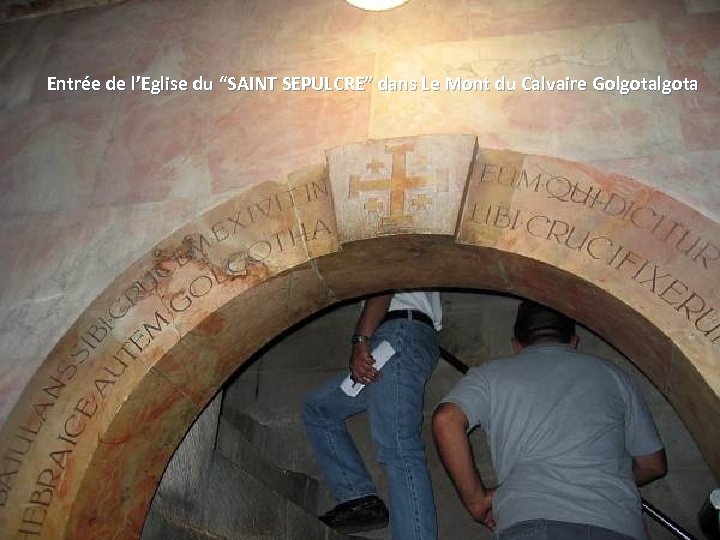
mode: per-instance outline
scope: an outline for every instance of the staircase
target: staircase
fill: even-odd
[[[352,538],[327,529],[315,516],[318,496],[318,482],[306,475],[278,467],[263,457],[248,440],[247,434],[263,428],[249,416],[220,417],[220,398],[216,398],[198,419],[186,436],[167,469],[151,507],[141,538],[147,540],[337,540]]]

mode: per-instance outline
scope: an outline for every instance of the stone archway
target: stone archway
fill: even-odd
[[[628,178],[605,175],[596,169],[551,158],[477,148],[473,136],[425,136],[345,146],[328,151],[328,163],[297,171],[281,182],[264,182],[208,212],[164,241],[113,282],[63,337],[32,379],[4,428],[0,445],[0,529],[7,538],[137,538],[164,467],[193,418],[234,370],[263,344],[292,324],[338,300],[393,287],[462,287],[491,289],[528,296],[566,311],[625,352],[675,405],[716,474],[720,474],[720,428],[714,420],[720,411],[720,318],[718,225],[670,197]]]

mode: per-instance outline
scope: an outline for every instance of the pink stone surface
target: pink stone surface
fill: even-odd
[[[527,157],[521,165],[510,153],[481,151],[473,168],[460,231],[460,240],[477,245],[487,245],[542,261],[593,284],[633,307],[634,313],[664,331],[665,337],[695,359],[695,366],[712,387],[720,383],[720,372],[712,358],[717,355],[714,325],[720,322],[711,310],[709,318],[699,327],[692,312],[700,312],[720,302],[720,250],[715,243],[712,222],[663,194],[625,178],[602,174],[592,168],[551,158]],[[656,383],[664,388],[668,383],[668,362],[662,367],[648,366],[648,373],[657,377]],[[610,327],[606,336],[622,335],[632,323],[622,322],[618,328]],[[563,287],[562,292],[572,298],[580,298]],[[541,291],[552,290],[549,284],[535,287]],[[638,210],[629,215],[631,206]],[[627,338],[617,337],[626,344]]]
[[[188,33],[188,21],[196,21],[205,15],[207,2],[178,1],[168,4],[165,0],[121,1],[122,5],[107,6],[94,9],[79,10],[63,14],[60,20],[61,29],[57,37],[63,41],[84,42],[90,44],[113,40],[134,39],[146,43],[178,39],[179,34]]]
[[[92,300],[121,273],[139,270],[131,263],[144,252],[153,261],[152,247],[181,225],[213,226],[211,205],[237,198],[249,187],[325,160],[326,149],[369,139],[440,133],[477,134],[480,147],[525,151],[599,164],[603,184],[652,202],[711,239],[720,214],[717,178],[720,131],[717,0],[576,2],[561,0],[513,2],[411,2],[405,7],[382,15],[357,11],[342,0],[258,1],[211,0],[207,2],[144,0],[53,17],[22,28],[0,27],[0,86],[0,258],[2,318],[0,322],[0,419],[18,402],[0,442],[4,449],[17,422],[32,416],[33,391],[60,367],[95,316],[132,283],[124,280],[99,303]],[[481,286],[537,295],[560,276],[583,276],[597,288],[568,285],[569,305],[579,316],[599,305],[611,312],[632,299],[638,316],[596,323],[596,328],[632,353],[634,336],[651,334],[653,320],[679,347],[670,365],[665,359],[642,367],[667,392],[701,441],[717,428],[699,413],[717,406],[717,350],[701,344],[666,305],[616,276],[537,239],[528,246],[513,236],[496,233],[490,247],[459,246],[435,236],[352,242],[343,249],[344,257],[321,257],[332,245],[323,243],[311,256],[321,258],[310,268],[302,257],[281,260],[274,268],[283,272],[296,263],[303,268],[273,288],[263,274],[251,289],[236,285],[197,313],[172,320],[167,339],[148,349],[148,360],[165,362],[158,373],[147,363],[135,363],[122,389],[104,407],[92,434],[107,434],[110,444],[93,454],[98,469],[87,477],[86,499],[75,508],[106,508],[102,518],[123,515],[134,532],[141,525],[146,501],[121,499],[125,489],[150,494],[167,456],[197,409],[239,360],[228,355],[235,322],[247,316],[247,309],[230,310],[233,295],[278,307],[266,298],[280,299],[283,311],[258,314],[259,326],[273,335],[292,320],[330,300],[312,278],[321,272],[338,298],[391,286],[434,286],[442,277],[452,286]],[[520,77],[666,76],[699,78],[701,91],[670,96],[599,94],[446,92],[272,93],[230,93],[217,86],[211,94],[167,96],[49,93],[47,75],[102,78],[133,74],[184,77],[232,75],[372,75],[379,78]],[[657,239],[644,246],[661,263],[686,271],[688,283],[717,299],[717,275],[680,264],[672,245],[656,247]],[[59,428],[101,365],[89,359],[54,411],[52,428]],[[109,350],[155,313],[144,307],[119,324]],[[192,365],[171,340],[185,335],[190,356],[201,347],[208,372],[193,378]],[[137,453],[112,444],[132,436],[134,415],[147,420],[148,428],[137,440]],[[73,464],[73,478],[81,478],[91,460],[92,444]],[[637,245],[643,238],[632,231],[612,226],[608,232]],[[129,462],[127,482],[115,475],[100,489],[104,469],[119,470]],[[100,536],[79,524],[77,537],[105,537],[105,522],[96,521]],[[523,201],[498,189],[487,192],[510,206]],[[576,220],[578,212],[548,206],[560,220]],[[63,486],[63,511],[72,508],[71,482]],[[44,363],[45,354],[69,327],[75,328]],[[31,468],[16,481],[32,487],[37,470]],[[700,211],[682,208],[657,191],[668,192]],[[296,214],[303,221],[321,215],[306,207]],[[605,223],[590,214],[582,224],[599,228]],[[611,173],[635,176],[645,185],[638,186]],[[602,288],[615,290],[618,300],[595,294]],[[658,356],[665,352],[662,340],[650,344]],[[593,176],[578,163],[562,166]],[[384,261],[369,274],[367,260]],[[176,420],[157,412],[168,405]],[[270,337],[248,333],[248,343]],[[710,451],[708,460],[720,464],[720,456]],[[170,399],[180,387],[185,394],[178,400]],[[536,166],[558,165],[538,158]],[[143,477],[145,459],[153,471]],[[152,454],[155,439],[162,449]]]
[[[88,194],[95,182],[108,136],[108,129],[112,115],[112,100],[99,96],[92,99],[80,100],[57,107],[46,105],[11,110],[0,121],[0,173],[3,179],[3,188],[0,198],[2,205],[1,214],[14,214],[81,209],[89,204]]]
[[[200,310],[200,316],[185,321],[179,328],[186,337],[158,362],[153,368],[201,407],[206,403],[209,389],[216,389],[237,370],[240,365],[268,341],[267,328],[276,335],[287,329],[290,325],[327,305],[331,300],[329,292],[315,270],[309,266],[296,269],[289,281],[281,280],[272,280],[257,284],[259,278],[246,280],[243,293],[232,299],[215,311],[210,311],[213,306],[206,303]],[[234,283],[235,290],[243,288],[243,283]],[[226,289],[224,300],[235,291]],[[246,319],[252,312],[252,321],[240,322]],[[272,298],[274,302],[267,302],[267,298]]]
[[[47,448],[60,448],[57,433],[75,440],[58,477],[57,499],[48,511],[43,530],[53,538],[68,527],[72,537],[104,537],[122,521],[124,537],[136,536],[163,466],[191,419],[242,361],[282,330],[336,300],[388,288],[452,286],[486,288],[530,296],[566,309],[633,355],[641,369],[670,396],[674,380],[682,393],[674,402],[689,423],[698,404],[686,394],[696,387],[701,405],[716,410],[720,371],[713,359],[718,347],[674,310],[674,295],[697,291],[710,306],[720,301],[720,250],[706,246],[705,257],[691,255],[624,215],[586,205],[582,195],[598,189],[655,211],[642,213],[645,220],[659,213],[708,240],[717,236],[717,224],[651,187],[577,163],[505,151],[477,149],[467,190],[458,172],[457,189],[448,189],[446,209],[463,208],[457,240],[446,230],[456,214],[433,214],[430,228],[421,223],[399,235],[388,235],[382,226],[368,227],[341,248],[336,230],[329,230],[330,238],[311,250],[311,238],[279,245],[275,233],[335,212],[337,231],[354,230],[351,214],[337,211],[342,191],[312,192],[312,184],[329,176],[322,166],[313,166],[276,182],[260,182],[183,226],[126,269],[80,316],[37,370],[6,423],[0,443],[0,455],[8,454],[23,427],[34,430],[34,441],[15,477],[11,505],[22,505],[42,469],[57,465]],[[402,142],[430,148],[421,164],[441,165],[443,158],[469,165],[473,138],[446,136],[406,138]],[[385,146],[399,141],[377,141],[332,151],[330,165],[347,172],[358,163],[379,167]],[[581,250],[563,244],[563,230],[540,234],[528,217],[545,225],[572,226],[605,239],[601,245]],[[686,291],[669,288],[660,294],[654,282],[631,275],[649,252],[664,271],[652,279],[682,278]],[[704,425],[694,430],[712,466],[720,459],[712,444],[718,428]],[[609,237],[632,253],[622,271],[604,260]],[[19,512],[0,514],[0,530],[17,530]],[[506,209],[495,217],[477,209],[477,204]],[[527,181],[509,183],[518,167],[525,169]],[[93,410],[86,420],[77,416],[77,408]],[[123,469],[127,474],[109,476],[103,471]],[[36,405],[51,396],[50,410]],[[47,394],[48,385],[58,382],[58,390]],[[558,185],[574,193],[557,194]],[[102,497],[95,494],[102,482]]]
[[[209,144],[209,162],[213,191],[222,191],[237,187],[244,187],[259,181],[271,180],[309,163],[324,161],[324,150],[336,140],[350,141],[366,139],[370,92],[269,92],[233,93],[220,90],[213,95],[206,131]],[[306,65],[302,73],[312,76],[334,78],[342,72],[339,63]],[[344,73],[371,73],[369,59],[362,59],[343,69]],[[281,78],[295,74],[284,71],[271,73]]]
[[[468,8],[471,37],[480,37],[513,34],[523,34],[590,25],[623,23],[650,18],[660,18],[684,15],[683,0],[643,0],[630,2],[623,0],[613,0],[601,4],[590,0],[584,0],[577,2],[570,0],[507,2],[500,0],[468,0]]]
[[[471,37],[470,31],[471,23],[467,15],[468,5],[461,2],[440,3],[436,2],[410,2],[401,9],[392,10],[386,13],[366,13],[361,11],[357,16],[363,25],[358,29],[361,35],[371,36],[375,42],[375,51],[380,52],[407,47],[413,47],[426,43],[428,35],[437,43],[465,40]],[[348,8],[338,12],[338,18],[349,18]]]
[[[32,102],[39,103],[66,100],[85,100],[94,95],[116,95],[105,88],[105,82],[113,77],[129,81],[132,75],[144,73],[156,53],[154,43],[139,48],[138,42],[132,39],[94,42],[76,41],[63,41],[57,38],[51,46],[42,69],[39,71]],[[53,77],[60,79],[84,80],[88,75],[91,80],[100,80],[101,90],[93,91],[50,90],[48,78]]]
[[[678,93],[676,100],[679,106],[683,137],[689,150],[716,149],[720,147],[720,126],[717,120],[720,116],[720,29],[720,14],[713,13],[663,21],[661,27],[667,53],[669,72],[676,78],[681,79],[685,77],[698,80],[698,92]]]
[[[11,280],[18,283],[16,287],[3,286],[0,290],[1,299],[9,305],[20,303],[24,300],[36,300],[64,296],[89,302],[124,268],[140,255],[139,251],[121,251],[112,245],[117,238],[131,238],[139,248],[148,249],[157,238],[167,235],[189,219],[194,213],[194,203],[185,199],[149,205],[80,211],[72,213],[44,214],[26,218],[6,218],[0,221],[0,229],[3,233],[0,246],[15,255],[11,258],[3,258],[0,262],[0,270]],[[79,253],[83,253],[83,264],[78,265]],[[33,268],[32,274],[27,271],[29,267]]]
[[[32,376],[32,371],[26,368],[28,361],[34,361],[39,366],[40,360],[36,358],[31,359],[5,356],[4,361],[1,367],[0,382],[0,416],[3,422],[17,402],[23,388],[25,388]]]
[[[98,43],[112,39],[124,39],[134,35],[146,36],[149,29],[155,22],[165,17],[165,12],[173,10],[160,10],[158,2],[144,2],[130,1],[123,5],[105,6],[94,9],[79,10],[65,13],[59,18],[61,26],[57,36],[61,41],[72,42]]]
[[[0,107],[11,108],[29,103],[37,81],[39,68],[56,33],[57,23],[56,19],[42,19],[38,20],[28,20],[6,25],[0,31],[0,50],[4,51],[0,63],[0,71],[4,74],[0,78]]]
[[[119,93],[108,91],[104,86],[105,81],[113,77],[125,80],[128,85],[132,75],[173,76],[173,71],[158,68],[158,61],[163,59],[170,49],[176,48],[173,43],[187,32],[187,20],[195,20],[204,14],[203,6],[196,2],[175,2],[170,10],[160,2],[146,2],[129,2],[125,4],[67,13],[53,19],[53,39],[45,55],[41,59],[33,99],[38,102],[72,99],[86,99],[90,95]],[[48,77],[84,79],[87,75],[102,82],[103,86],[99,92],[48,91]]]
[[[707,151],[685,152],[673,154],[666,154],[647,157],[638,157],[615,160],[600,161],[597,164],[601,169],[632,177],[648,185],[654,185],[710,217],[716,219],[720,216],[720,185],[710,179],[708,173],[720,167],[720,150]]]
[[[475,145],[474,136],[431,136],[386,140],[336,148],[328,151],[328,173],[332,184],[336,211],[343,226],[339,233],[342,242],[366,238],[370,234],[392,234],[409,230],[437,234],[452,234],[456,227],[460,198],[465,186]]]
[[[146,510],[145,505],[154,492],[166,461],[171,455],[181,435],[175,432],[174,426],[191,422],[197,410],[189,398],[158,374],[150,373],[141,382],[140,387],[145,388],[146,399],[130,399],[117,405],[117,409],[123,409],[127,414],[115,415],[115,420],[105,437],[99,444],[102,450],[96,454],[87,473],[83,471],[85,484],[69,483],[66,500],[71,500],[79,494],[83,500],[79,515],[85,516],[76,522],[70,522],[69,537],[87,537],[87,522],[96,522],[93,533],[99,538],[120,534],[123,538],[137,538],[144,523]],[[127,518],[121,532],[107,520],[101,518],[101,508],[112,505]],[[144,447],[143,459],[128,459],[125,449],[129,446]],[[99,481],[105,486],[92,497],[82,497],[82,493]],[[132,487],[135,496],[116,499],[115,495]],[[118,462],[122,462],[124,467],[117,467]],[[48,528],[52,530],[52,521]],[[76,473],[72,469],[69,474]]]
[[[440,91],[374,91],[370,137],[381,138],[400,136],[409,131],[415,133],[471,132],[479,134],[480,143],[583,161],[662,153],[682,149],[683,141],[677,111],[668,105],[669,99],[658,92],[638,92],[628,95],[593,89],[593,79],[633,79],[639,76],[668,77],[658,23],[645,21],[621,24],[562,30],[533,34],[530,42],[526,36],[508,35],[392,51],[379,57],[374,77],[419,81],[440,80]],[[587,91],[525,91],[521,85],[524,77],[551,80],[577,79],[587,81]],[[468,81],[488,79],[488,89],[453,90],[446,87],[446,80],[454,81],[459,77]],[[498,91],[494,82],[502,78],[515,83],[515,91]]]
[[[684,0],[685,7],[688,13],[712,13],[720,11],[720,0]]]
[[[293,16],[286,16],[287,4],[281,0],[248,3],[240,8],[230,0],[217,0],[208,3],[207,15],[201,19],[192,31],[194,39],[215,41],[213,49],[218,52],[222,63],[244,70],[263,70],[324,59],[353,58],[387,50],[394,47],[412,46],[425,42],[430,34],[435,42],[466,39],[468,32],[464,4],[458,3],[443,6],[432,3],[410,3],[402,8],[381,14],[364,11],[353,7],[343,1],[303,0],[293,2]],[[226,13],[237,13],[239,8],[241,14],[240,18],[228,17]],[[241,39],[246,43],[245,47],[236,46]],[[236,54],[229,56],[221,54],[232,51]]]
[[[153,96],[146,93],[130,95],[119,103],[105,156],[92,193],[93,205],[100,206],[119,204],[131,204],[161,201],[180,197],[201,196],[209,192],[209,182],[206,151],[207,141],[204,136],[203,123],[207,115],[207,100],[197,93],[185,93]]]
[[[88,305],[116,275],[140,254],[118,250],[114,243],[117,238],[132,239],[147,250],[158,236],[164,236],[194,215],[192,201],[171,201],[164,203],[60,214],[47,214],[26,218],[5,218],[0,221],[0,249],[14,256],[0,259],[0,271],[6,278],[5,283],[17,283],[15,287],[2,286],[0,293],[5,308],[0,319],[0,377],[2,381],[0,421],[4,421],[25,386],[19,381],[28,381],[56,342]],[[85,251],[83,265],[77,264],[80,249]]]

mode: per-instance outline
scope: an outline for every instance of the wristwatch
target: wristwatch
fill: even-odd
[[[353,334],[351,338],[351,342],[354,344],[355,343],[367,342],[371,339],[368,336],[360,334]]]

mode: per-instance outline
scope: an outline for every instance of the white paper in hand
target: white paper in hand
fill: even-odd
[[[371,353],[375,360],[374,367],[379,371],[395,353],[395,349],[386,341],[382,341]],[[349,374],[341,383],[340,387],[345,394],[355,398],[366,385],[359,383],[355,383]]]

